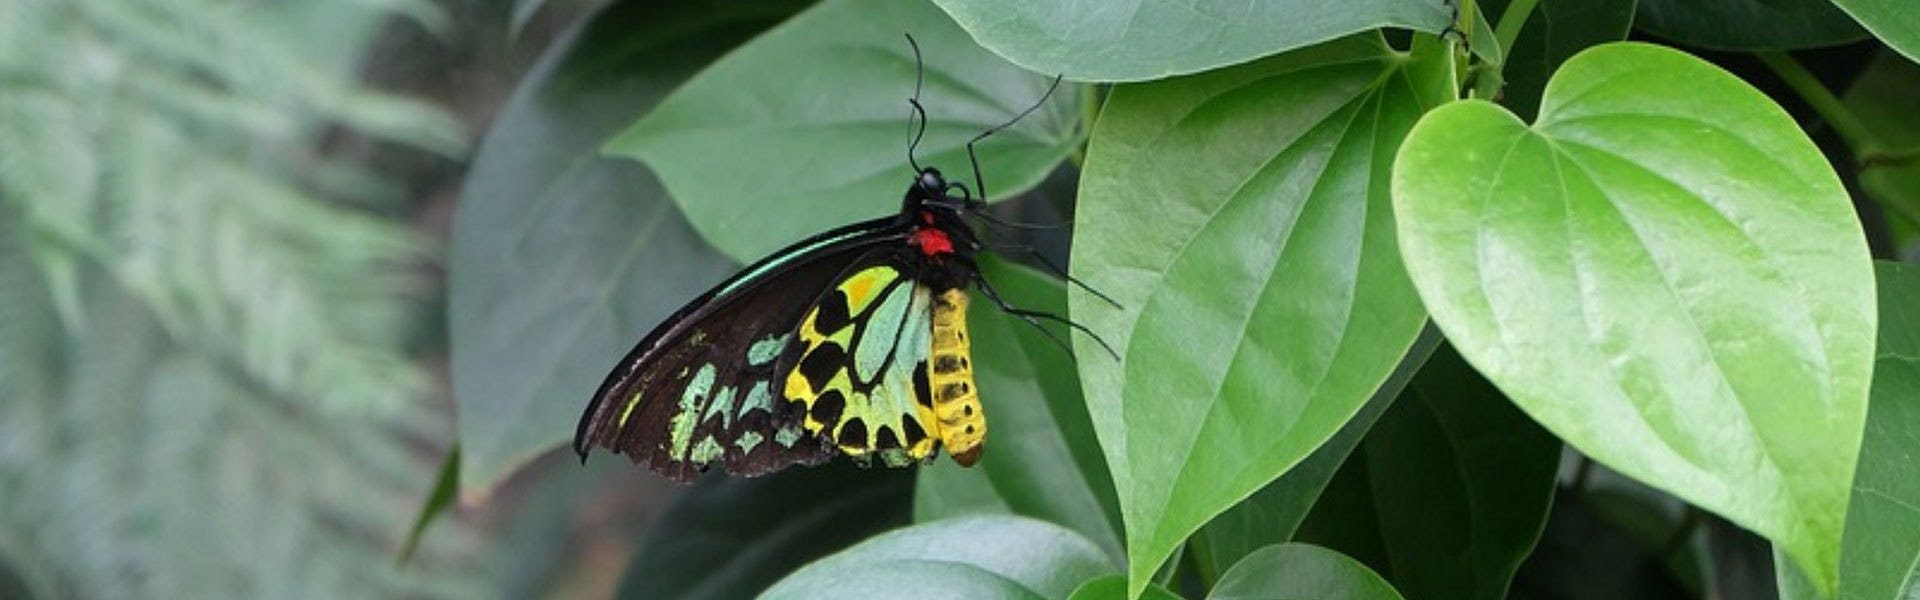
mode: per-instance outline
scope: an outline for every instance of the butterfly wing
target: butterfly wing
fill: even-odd
[[[793,464],[820,464],[833,456],[834,446],[804,426],[804,412],[782,399],[776,378],[787,370],[782,359],[792,356],[795,326],[823,291],[854,264],[900,235],[892,219],[880,219],[840,228],[800,242],[757,263],[688,304],[645,337],[607,377],[582,416],[573,446],[583,458],[593,445],[608,448],[675,480],[688,481],[715,463],[738,475],[752,476],[776,471]]]
[[[890,247],[875,249],[849,267],[808,309],[793,332],[793,343],[781,361],[783,398],[805,409],[801,427],[860,461],[877,457],[888,466],[900,466],[930,459],[938,449],[940,437],[928,383],[928,359],[931,351],[933,294],[917,275],[926,265],[910,251]]]

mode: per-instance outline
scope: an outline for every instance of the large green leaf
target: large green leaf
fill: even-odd
[[[718,475],[704,478],[673,501],[642,540],[640,548],[626,572],[619,597],[642,599],[674,598],[684,600],[710,598],[719,600],[751,597],[808,562],[834,553],[881,531],[907,524],[914,477],[912,470],[858,469],[845,460],[821,468],[796,468],[759,478],[741,478]]]
[[[974,186],[964,145],[971,136],[1007,121],[1043,97],[1052,79],[1019,69],[973,44],[959,28],[925,0],[828,0],[734,51],[696,77],[606,147],[612,153],[640,158],[653,166],[704,237],[733,258],[749,261],[812,233],[850,222],[894,213],[914,176],[905,148],[909,128],[907,100],[915,87],[915,56],[901,32],[912,33],[925,57],[924,89],[921,98],[930,120],[917,154],[920,165],[944,167],[950,179]],[[980,144],[979,155],[992,198],[1003,198],[1038,184],[1079,142],[1079,86],[1063,85],[1048,103],[1016,125]]]
[[[1095,545],[1072,531],[1050,523],[1014,516],[971,516],[923,524],[885,534],[814,563],[778,582],[760,598],[778,599],[801,598],[1064,598],[1081,582],[1112,572],[1103,552]]]
[[[697,238],[651,174],[632,162],[600,158],[596,151],[613,129],[633,119],[707,61],[793,10],[792,3],[624,2],[592,17],[551,48],[517,89],[480,148],[455,220],[449,269],[452,372],[463,455],[459,481],[468,494],[484,492],[517,467],[567,438],[590,396],[615,361],[656,322],[736,267]],[[652,26],[662,22],[677,23],[675,29]]]
[[[1337,552],[1316,546],[1293,543],[1266,547],[1249,555],[1226,573],[1208,596],[1208,600],[1276,600],[1398,600],[1402,596],[1382,578],[1360,563]]]
[[[1404,134],[1435,94],[1423,69],[1446,60],[1411,60],[1390,50],[1375,35],[1339,41],[1239,67],[1179,79],[1116,87],[1102,112],[1083,173],[1072,270],[1076,276],[1113,297],[1123,310],[1077,290],[1070,295],[1073,316],[1110,341],[1124,360],[1081,360],[1080,368],[1089,406],[1120,499],[1127,540],[1130,580],[1136,589],[1194,530],[1298,463],[1351,419],[1404,355],[1423,324],[1423,313],[1399,261],[1387,191],[1388,163]],[[1086,339],[1075,338],[1079,356],[1098,357],[1105,351]]]
[[[1425,364],[1441,340],[1437,329],[1427,326],[1395,370],[1366,403],[1334,436],[1283,475],[1212,520],[1190,539],[1188,548],[1202,581],[1213,582],[1235,563],[1259,548],[1290,541],[1328,483],[1378,419]]]
[[[1915,11],[1911,0],[1832,0],[1832,2],[1851,16],[1883,42],[1906,56],[1909,60],[1920,62],[1920,11]]]
[[[1552,73],[1568,59],[1589,46],[1626,39],[1635,14],[1636,0],[1539,0],[1533,11],[1525,16],[1526,20],[1507,55],[1501,74],[1506,83],[1501,96],[1501,104],[1525,118],[1532,118],[1537,112],[1541,95]],[[1510,1],[1504,0],[1480,1],[1481,9],[1490,14],[1501,14]]]
[[[1880,335],[1871,401],[1841,556],[1840,598],[1851,599],[1913,598],[1920,595],[1920,460],[1915,459],[1920,450],[1920,305],[1920,266],[1895,263],[1879,263]]]
[[[1868,36],[1857,23],[1828,0],[1640,0],[1635,26],[1651,33],[1699,47],[1721,50],[1773,50],[1831,46],[1858,40]]]
[[[1727,517],[1787,547],[1825,590],[1833,587],[1841,527],[1864,415],[1874,339],[1873,279],[1861,230],[1838,178],[1789,116],[1766,97],[1718,68],[1680,52],[1646,44],[1616,43],[1589,50],[1569,61],[1548,85],[1539,120],[1531,128],[1496,105],[1471,100],[1430,112],[1408,139],[1395,165],[1393,191],[1403,257],[1433,318],[1467,359],[1535,419],[1594,459]]]
[[[1122,558],[1117,503],[1079,388],[1071,355],[1026,323],[999,311],[995,305],[976,294],[969,308],[969,330],[975,358],[977,384],[990,427],[990,443],[979,464],[965,469],[945,459],[923,468],[915,496],[915,520],[923,522],[975,512],[1011,512],[1067,526],[1102,547],[1117,565]],[[988,256],[982,259],[983,274],[1011,305],[1056,314],[1066,314],[1066,296],[1063,287],[1053,278]],[[1106,360],[1102,354],[1088,360]]]
[[[1341,3],[1291,0],[1208,5],[1179,0],[1137,0],[1119,3],[1054,0],[935,0],[981,44],[1019,65],[1041,73],[1059,73],[1077,81],[1138,81],[1200,72],[1320,43],[1345,35],[1383,27],[1409,28],[1436,34],[1446,28],[1451,11],[1441,2],[1414,0],[1359,0]]]
[[[1407,597],[1441,599],[1503,599],[1514,573],[1532,549],[1546,521],[1560,455],[1560,443],[1522,413],[1449,348],[1436,353],[1414,381],[1367,435],[1356,458],[1365,461],[1371,501],[1388,565],[1387,576]]]

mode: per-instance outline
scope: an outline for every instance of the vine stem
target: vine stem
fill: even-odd
[[[1514,0],[1507,5],[1495,27],[1495,36],[1503,56],[1511,56],[1511,51],[1521,30],[1530,17],[1536,7],[1538,0]]]
[[[1754,54],[1801,97],[1835,132],[1852,151],[1855,157],[1865,157],[1879,148],[1878,141],[1868,128],[1848,109],[1840,99],[1799,62],[1783,51],[1762,51]]]

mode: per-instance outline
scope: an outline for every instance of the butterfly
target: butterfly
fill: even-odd
[[[677,481],[689,481],[717,464],[734,475],[757,476],[795,465],[820,465],[838,454],[895,467],[931,461],[943,446],[958,465],[971,466],[981,457],[988,428],[974,379],[966,316],[970,288],[977,288],[1000,308],[1037,326],[1042,317],[1086,329],[1054,315],[1009,307],[982,275],[975,256],[985,248],[966,217],[992,219],[970,188],[914,161],[912,153],[927,125],[917,79],[911,105],[908,159],[915,172],[898,213],[845,226],[799,241],[755,263],[691,301],[642,338],[600,385],[579,421],[573,447],[583,460],[594,446],[610,449]],[[973,145],[1041,107],[1060,82],[1057,77],[1045,97],[1009,122],[977,135],[967,146],[977,188],[985,194]],[[917,63],[920,51],[909,35]]]

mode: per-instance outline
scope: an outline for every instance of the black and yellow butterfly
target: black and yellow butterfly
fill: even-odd
[[[917,172],[898,214],[841,227],[798,242],[750,266],[683,307],[641,340],[602,383],[580,420],[573,446],[582,458],[596,445],[621,453],[673,479],[686,481],[716,464],[737,475],[762,475],[796,464],[817,465],[839,453],[896,467],[931,460],[943,445],[959,465],[971,466],[981,455],[987,425],[973,379],[966,316],[969,286],[976,286],[1003,309],[1027,319],[1056,317],[1009,308],[981,275],[974,256],[984,247],[963,216],[986,216],[971,190],[911,161],[917,132],[909,144],[909,161]],[[926,121],[916,86],[912,107],[923,134]],[[1006,124],[973,138],[976,143]]]

